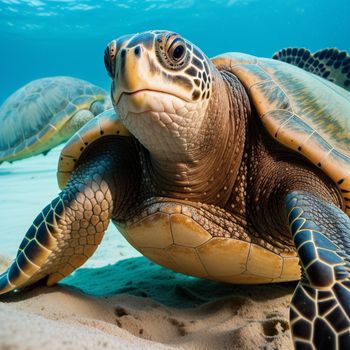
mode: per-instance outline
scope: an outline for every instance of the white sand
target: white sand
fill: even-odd
[[[141,257],[122,237],[111,224],[102,244],[86,265],[67,278],[58,287],[50,288],[41,286],[15,295],[0,297],[0,350],[23,349],[33,350],[76,349],[238,349],[292,349],[288,320],[288,307],[295,284],[259,286],[235,286],[187,277],[162,268]],[[57,149],[46,157],[39,156],[10,165],[4,164],[0,166],[0,254],[13,257],[24,234],[35,216],[58,192],[55,177],[55,170],[58,154]],[[4,270],[10,260],[0,257],[0,271]]]
[[[265,286],[234,286],[185,277],[149,263],[143,258],[132,258],[103,268],[90,268],[82,269],[66,280],[65,284],[52,288],[42,286],[11,296],[1,297],[0,310],[0,349],[92,349],[165,349],[169,347],[183,349],[292,349],[288,320],[288,306],[294,286],[290,284]],[[84,294],[72,287],[78,287],[93,294],[94,286],[99,297]]]

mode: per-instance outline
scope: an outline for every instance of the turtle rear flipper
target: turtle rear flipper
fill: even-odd
[[[273,55],[273,59],[286,62],[292,64],[312,73],[324,78],[349,91],[350,91],[350,57],[345,51],[341,51],[335,48],[325,49],[320,50],[313,54],[309,50],[302,48],[285,48],[277,52]]]
[[[64,190],[38,215],[27,232],[20,246],[16,257],[11,266],[0,277],[0,295],[16,289],[21,289],[46,277],[48,286],[54,284],[69,274],[84,263],[94,252],[101,241],[107,228],[113,207],[112,194],[114,190],[114,181],[111,169],[115,168],[116,157],[111,154],[102,153],[98,156],[91,159],[76,169]]]
[[[315,349],[344,350],[349,348],[350,340],[350,231],[350,220],[342,211],[333,205],[322,201],[314,196],[299,192],[293,192],[287,198],[286,205],[291,233],[299,256],[302,269],[302,278],[295,291],[291,302],[290,315],[291,330],[296,349]]]

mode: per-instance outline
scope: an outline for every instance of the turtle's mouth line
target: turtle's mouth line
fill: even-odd
[[[161,90],[145,89],[140,89],[140,90],[129,92],[123,91],[120,95],[116,104],[118,104],[120,101],[123,95],[131,96],[136,95],[140,93],[154,93],[173,96],[174,97],[186,102],[188,102],[187,101],[178,95],[169,92],[159,91]]]

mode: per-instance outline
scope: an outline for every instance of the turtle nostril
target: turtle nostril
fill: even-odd
[[[135,55],[139,57],[141,52],[140,46],[136,46],[138,47],[135,47],[134,51]]]

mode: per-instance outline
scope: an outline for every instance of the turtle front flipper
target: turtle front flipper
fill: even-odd
[[[335,48],[322,49],[313,54],[309,50],[302,48],[285,48],[277,52],[273,55],[273,59],[286,62],[292,64],[309,72],[317,75],[328,80],[345,89],[350,91],[350,57],[346,51],[341,51]]]
[[[291,302],[290,315],[291,329],[296,349],[325,349],[329,350],[336,349],[342,350],[349,349],[350,341],[350,220],[340,209],[313,196],[300,192],[293,192],[287,196],[286,203],[290,228],[299,257],[302,270],[302,278],[295,291]]]
[[[42,211],[36,218],[26,234],[20,246],[16,257],[11,266],[0,277],[0,294],[23,288],[47,277],[47,284],[52,285],[69,274],[84,263],[94,252],[102,239],[113,211],[118,209],[117,207],[120,200],[125,201],[127,196],[125,193],[127,185],[126,176],[131,177],[125,169],[122,157],[128,157],[128,152],[124,155],[117,152],[124,149],[117,144],[115,150],[103,150],[103,146],[96,147],[97,151],[92,155],[73,172],[68,183],[60,194],[47,206]]]

